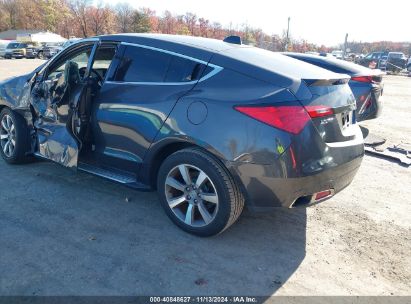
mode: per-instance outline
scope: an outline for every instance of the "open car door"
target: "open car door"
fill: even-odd
[[[78,113],[78,109],[83,99],[91,98],[91,93],[89,77],[92,61],[98,41],[89,41],[77,44],[65,50],[54,60],[50,64],[38,78],[32,90],[31,97],[31,102],[34,114],[34,126],[36,130],[37,138],[37,146],[35,150],[36,155],[53,161],[61,164],[67,167],[73,168],[77,167],[79,152],[81,148],[81,136],[77,132],[81,123]]]

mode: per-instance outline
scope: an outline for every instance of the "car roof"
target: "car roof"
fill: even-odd
[[[246,45],[230,43],[215,39],[199,37],[177,35],[159,34],[143,34],[129,33],[121,34],[107,35],[95,37],[103,41],[117,41],[125,43],[137,44],[179,53],[206,62],[211,62],[216,65],[236,71],[264,81],[274,82],[278,85],[286,87],[293,85],[298,86],[302,79],[338,79],[345,76],[290,58],[288,58],[280,54]],[[277,75],[282,76],[283,82],[280,84],[278,79],[272,76]]]
[[[21,43],[17,41],[11,41],[7,44],[9,45],[13,44],[18,45],[22,44]]]
[[[196,48],[214,52],[220,52],[229,49],[237,47],[246,47],[248,46],[234,44],[225,42],[221,40],[216,39],[199,37],[179,35],[162,34],[140,33],[127,33],[123,34],[118,34],[98,36],[103,40],[130,41],[134,40],[136,44],[143,39],[147,42],[167,42],[171,44],[177,44],[184,45]]]

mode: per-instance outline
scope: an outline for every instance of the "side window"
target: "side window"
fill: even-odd
[[[195,61],[163,52],[132,46],[127,46],[120,64],[115,76],[115,81],[128,82],[166,82],[170,83],[187,82],[197,80],[206,66]]]
[[[372,59],[379,59],[380,55],[379,53],[373,53]]]
[[[169,69],[168,69],[166,77],[165,82],[187,82],[191,81],[196,80],[200,77],[202,71],[205,66],[203,64],[190,60],[181,57],[173,56],[173,57],[170,63]]]
[[[373,53],[368,54],[365,58],[367,59],[371,59],[373,55]]]
[[[92,66],[92,71],[100,75],[102,79],[104,79],[113,59],[115,55],[117,50],[117,46],[113,45],[103,45],[98,48],[94,57],[94,60]]]
[[[168,54],[143,48],[128,46],[125,51],[121,62],[116,73],[115,80],[125,82],[163,82],[171,59]]]
[[[90,47],[84,48],[80,51],[76,52],[65,58],[56,65],[52,67],[47,76],[47,80],[52,80],[60,77],[64,71],[65,69],[66,63],[69,61],[76,63],[80,72],[80,75],[83,75],[88,63],[92,48],[92,46],[88,46]]]

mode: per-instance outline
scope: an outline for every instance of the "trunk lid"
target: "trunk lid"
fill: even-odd
[[[310,114],[314,125],[325,142],[330,143],[349,141],[354,139],[356,132],[356,119],[355,115],[356,105],[356,101],[348,84],[349,77],[342,75],[341,79],[325,80],[320,79],[316,80],[304,80],[312,96],[312,98],[300,100],[301,103]],[[321,109],[319,115],[314,115],[317,113],[310,113],[310,109]]]

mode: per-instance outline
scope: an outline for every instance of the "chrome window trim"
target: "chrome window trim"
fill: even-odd
[[[207,67],[213,68],[213,70],[198,80],[189,81],[185,82],[133,82],[111,81],[104,81],[108,84],[139,85],[161,85],[168,86],[173,85],[171,86],[180,85],[192,85],[206,80],[214,76],[224,69],[221,67],[193,57],[188,56],[178,53],[154,47],[134,43],[122,42],[121,41],[120,45],[139,47],[152,50],[169,54],[173,56],[181,57],[182,58],[203,64]]]
[[[168,86],[185,85],[191,85],[197,83],[197,81],[181,82],[130,82],[112,81],[106,81],[103,83],[108,84],[129,85],[145,85],[149,86],[158,85]]]
[[[122,45],[139,47],[152,50],[161,52],[176,56],[180,57],[194,61],[207,65],[208,63],[202,60],[201,60],[188,56],[178,53],[166,50],[159,48],[149,46],[133,43],[121,42]]]

